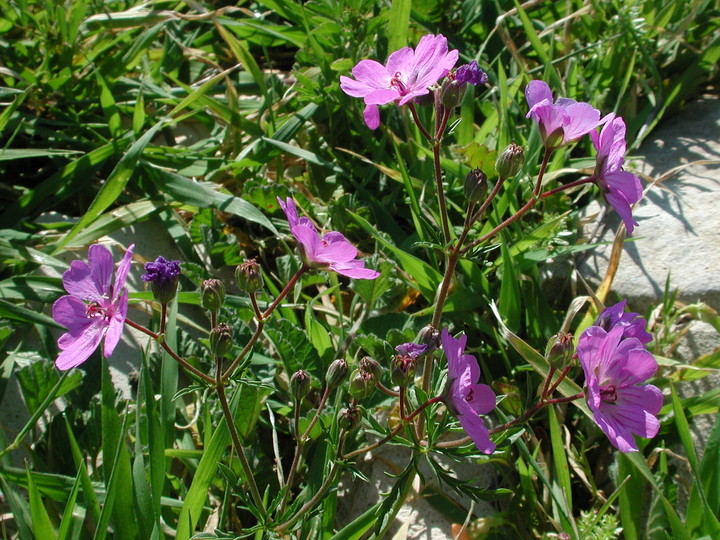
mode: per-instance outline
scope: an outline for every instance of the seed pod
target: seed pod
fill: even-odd
[[[213,312],[217,312],[224,303],[225,297],[225,287],[221,280],[214,279],[208,279],[203,281],[201,287],[201,298],[202,306],[206,309]]]
[[[221,357],[231,350],[233,343],[233,328],[224,323],[221,323],[211,330],[209,339],[211,352],[215,356]]]
[[[248,294],[252,294],[262,290],[264,283],[260,266],[254,259],[244,261],[242,264],[237,266],[235,274],[236,281],[240,289]]]
[[[290,377],[290,389],[292,394],[296,401],[301,401],[310,391],[311,387],[309,374],[304,370],[298,370]]]
[[[506,179],[514,177],[520,170],[524,163],[524,152],[522,148],[514,143],[512,143],[505,148],[505,150],[498,156],[495,167],[501,179]]]
[[[330,365],[326,373],[325,380],[328,388],[332,389],[338,386],[343,382],[347,375],[349,368],[346,360],[342,359],[335,359]]]

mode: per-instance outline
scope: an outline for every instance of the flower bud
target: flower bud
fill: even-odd
[[[221,357],[231,350],[233,343],[233,328],[224,323],[221,323],[211,330],[209,339],[211,352],[215,356]]]
[[[376,379],[373,374],[365,371],[355,370],[351,376],[348,391],[351,396],[352,397],[357,400],[361,400],[370,396],[376,385]]]
[[[407,388],[414,379],[416,364],[416,360],[408,356],[397,355],[394,359],[392,365],[392,370],[391,379],[394,384],[402,388]]]
[[[360,364],[360,368],[361,370],[371,374],[376,378],[380,377],[382,369],[379,363],[370,356],[366,356],[361,359]]]
[[[246,293],[251,294],[258,292],[263,288],[264,284],[260,266],[254,259],[250,259],[237,266],[235,274],[236,281],[239,288]]]
[[[362,419],[362,408],[356,406],[356,407],[343,408],[338,415],[338,425],[343,429],[350,432],[359,427]]]
[[[550,365],[556,369],[563,369],[571,364],[575,350],[573,343],[573,335],[568,333],[560,332],[550,340],[546,349],[546,359]]]
[[[180,265],[180,261],[169,261],[159,255],[154,262],[149,262],[144,265],[145,273],[141,276],[144,281],[149,282],[155,300],[163,304],[166,304],[173,300],[176,295],[181,270]]]
[[[207,279],[202,282],[201,289],[201,301],[203,308],[213,312],[218,311],[223,304],[225,299],[225,288],[221,280],[215,279]]]
[[[309,374],[304,370],[298,370],[290,377],[290,389],[292,394],[296,401],[301,401],[310,391],[311,387]]]
[[[341,384],[347,375],[348,371],[348,365],[346,360],[342,359],[336,359],[329,366],[325,377],[325,381],[329,389],[333,389]]]
[[[464,183],[464,191],[465,197],[468,201],[477,203],[482,201],[487,197],[488,187],[487,175],[480,169],[474,169],[467,174]]]
[[[416,344],[428,346],[425,352],[436,350],[440,347],[440,332],[431,324],[427,324],[417,334],[414,341]]]
[[[524,152],[522,148],[514,143],[510,143],[500,154],[497,159],[495,166],[500,178],[505,179],[514,177],[520,170],[524,163]]]
[[[459,83],[453,79],[447,78],[440,91],[441,92],[440,96],[441,102],[446,108],[451,109],[457,106],[461,101],[465,93],[465,85]]]

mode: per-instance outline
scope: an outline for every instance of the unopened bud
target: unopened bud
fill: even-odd
[[[343,408],[338,415],[338,425],[343,429],[349,432],[351,432],[360,426],[362,418],[362,408],[356,406],[356,407]]]
[[[457,106],[462,99],[465,93],[465,85],[460,83],[454,79],[446,78],[444,83],[440,91],[441,92],[440,97],[442,103],[446,108],[451,109]]]
[[[440,346],[440,332],[431,324],[427,324],[419,331],[415,338],[414,342],[421,345],[427,345],[427,352],[438,349]]]
[[[546,349],[546,359],[550,365],[556,369],[563,369],[571,364],[574,354],[573,335],[565,332],[560,332],[550,340]]]
[[[376,379],[372,373],[360,370],[355,370],[351,376],[348,391],[351,396],[352,397],[357,400],[361,400],[370,396],[376,385]]]
[[[342,359],[335,359],[330,365],[326,373],[325,380],[328,388],[332,389],[340,385],[346,377],[348,372],[348,365],[346,360]]]
[[[360,364],[360,369],[371,374],[377,378],[381,376],[382,368],[378,362],[369,356],[366,356],[361,359]]]
[[[290,389],[292,394],[296,401],[302,400],[310,391],[311,387],[309,374],[304,370],[298,370],[290,377]]]
[[[221,323],[211,330],[209,339],[211,352],[215,356],[221,357],[231,350],[233,343],[233,328],[224,323]]]
[[[225,287],[221,280],[214,279],[208,279],[203,281],[201,287],[201,300],[203,308],[213,312],[217,312],[223,304],[225,299]]]
[[[514,177],[520,170],[524,163],[524,152],[522,148],[514,143],[510,143],[500,154],[497,159],[495,167],[500,178],[505,179]]]
[[[154,262],[149,262],[144,265],[145,272],[142,276],[143,280],[150,283],[151,290],[155,299],[162,304],[166,304],[173,300],[176,295],[181,270],[180,261],[169,261],[159,255]]]
[[[253,294],[263,289],[264,283],[260,266],[254,259],[250,259],[237,266],[235,276],[238,287],[243,291],[249,294]]]
[[[487,175],[480,169],[474,169],[467,174],[464,183],[464,193],[467,200],[475,203],[483,201],[487,197],[488,188]]]
[[[407,388],[414,379],[416,364],[416,360],[410,357],[398,355],[394,359],[392,365],[393,369],[392,370],[391,379],[394,384],[402,388]]]

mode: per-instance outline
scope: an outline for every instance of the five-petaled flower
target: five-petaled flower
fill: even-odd
[[[120,339],[128,307],[128,292],[124,286],[131,263],[133,245],[129,246],[116,272],[114,283],[112,283],[114,264],[110,251],[102,245],[94,244],[88,249],[88,263],[78,260],[72,262],[69,269],[63,274],[63,285],[69,295],[63,296],[55,302],[52,309],[53,319],[68,329],[58,340],[58,347],[62,350],[56,360],[56,366],[63,371],[72,368],[86,361],[92,354],[104,338],[103,354],[106,358],[111,355]]]
[[[663,403],[662,392],[655,386],[643,383],[654,374],[658,367],[654,358],[637,338],[624,336],[626,327],[618,325],[607,331],[598,326],[590,326],[581,336],[576,350],[586,378],[585,395],[589,407],[593,412],[595,421],[616,448],[625,453],[638,450],[633,434],[648,438],[654,437],[659,429],[658,415]]]
[[[567,98],[559,98],[553,103],[552,93],[548,85],[544,81],[534,80],[527,85],[525,92],[527,102],[530,109],[527,115],[528,118],[532,117],[539,125],[541,136],[547,149],[555,149],[574,142],[593,130],[601,123],[599,111],[587,103]]]
[[[479,415],[488,413],[495,408],[495,394],[488,385],[476,384],[480,376],[480,368],[475,357],[464,353],[467,338],[464,334],[459,338],[453,338],[446,329],[443,329],[441,337],[444,352],[448,362],[448,379],[449,389],[448,394],[449,402],[446,403],[459,420],[463,429],[472,439],[479,450],[486,454],[491,454],[495,450],[495,445],[490,439],[488,430]]]
[[[364,118],[366,125],[371,129],[376,129],[380,122],[378,106],[394,102],[401,106],[418,97],[428,94],[429,88],[449,73],[458,60],[458,50],[448,51],[447,39],[442,35],[429,34],[422,37],[416,49],[406,47],[392,53],[384,66],[377,61],[368,59],[360,61],[351,71],[354,79],[346,76],[340,76],[341,89],[347,94],[353,97],[363,98],[365,103]]]
[[[611,113],[603,119],[604,125],[600,133],[594,130],[590,132],[593,143],[597,151],[596,166],[593,178],[607,201],[621,217],[626,227],[628,236],[632,236],[633,228],[639,224],[632,219],[631,205],[639,201],[642,196],[642,186],[638,177],[629,172],[622,170],[626,148],[625,136],[626,128],[623,119]]]
[[[293,199],[288,197],[284,203],[278,196],[278,202],[285,213],[292,233],[300,244],[304,261],[309,267],[318,269],[331,270],[351,278],[364,279],[376,279],[381,274],[365,267],[363,261],[356,259],[357,250],[341,233],[333,231],[328,232],[321,236],[310,220],[306,217],[299,217]]]
[[[623,327],[623,338],[635,338],[645,345],[653,340],[653,336],[646,331],[647,321],[634,312],[624,312],[628,300],[624,300],[612,306],[605,308],[599,315],[595,325],[601,327],[607,332],[616,327]]]

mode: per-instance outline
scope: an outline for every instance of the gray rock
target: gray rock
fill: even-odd
[[[627,298],[633,310],[642,312],[662,299],[666,280],[669,274],[672,289],[679,289],[679,300],[690,303],[702,301],[716,309],[720,309],[720,280],[717,273],[720,268],[720,215],[715,213],[720,206],[720,163],[689,165],[663,181],[653,184],[632,213],[639,224],[632,239],[625,242],[624,251],[613,285],[614,293],[623,298]],[[669,119],[638,150],[639,162],[630,161],[628,169],[637,171],[647,180],[656,181],[676,167],[703,160],[720,160],[720,98],[704,98],[688,105],[681,115]],[[598,247],[580,266],[580,273],[596,286],[606,271],[611,245]],[[605,216],[604,227],[598,241],[611,243],[620,223],[618,215],[611,211]]]

